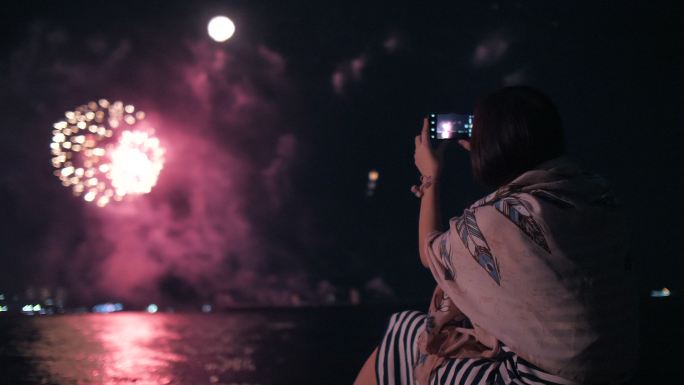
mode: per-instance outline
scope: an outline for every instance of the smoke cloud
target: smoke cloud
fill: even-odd
[[[23,123],[30,132],[19,146],[41,166],[34,170],[18,169],[4,176],[3,184],[17,186],[22,173],[36,173],[34,187],[8,192],[25,204],[49,193],[44,215],[48,222],[35,250],[23,255],[39,267],[39,281],[66,286],[74,299],[82,301],[117,299],[140,305],[153,300],[177,304],[207,302],[229,305],[241,303],[286,304],[306,299],[313,279],[299,257],[274,239],[306,244],[296,226],[307,224],[305,213],[281,227],[283,213],[297,210],[295,178],[301,147],[296,128],[284,109],[292,105],[293,86],[287,82],[287,59],[267,46],[245,42],[217,46],[207,39],[161,44],[152,55],[136,36],[117,40],[103,36],[80,36],[40,22],[32,27],[26,42],[13,52],[7,79],[11,96],[35,117]],[[50,173],[47,145],[50,137],[50,125],[65,111],[100,97],[123,100],[147,112],[146,124],[152,126],[166,150],[166,164],[153,191],[100,209],[70,195]]]

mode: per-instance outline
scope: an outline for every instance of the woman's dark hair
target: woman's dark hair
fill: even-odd
[[[545,161],[562,155],[565,151],[564,135],[559,113],[549,98],[541,92],[528,86],[511,86],[499,89],[485,96],[478,102],[474,112],[474,124],[471,141],[471,163],[474,176],[480,183],[492,187],[498,187],[511,181],[524,172]]]

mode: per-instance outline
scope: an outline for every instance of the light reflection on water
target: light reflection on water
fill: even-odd
[[[257,377],[256,354],[267,354],[260,341],[275,332],[277,339],[287,339],[288,330],[294,326],[286,322],[273,329],[264,315],[254,314],[224,315],[152,314],[126,313],[74,315],[38,318],[32,320],[39,336],[35,339],[22,342],[20,348],[30,357],[43,377],[41,382],[59,384],[101,384],[106,385],[133,384],[253,384],[258,383]]]
[[[101,322],[96,323],[96,329],[92,332],[101,343],[104,359],[101,360],[101,372],[96,369],[91,372],[92,376],[116,379],[121,378],[134,378],[139,373],[144,373],[163,383],[170,383],[168,372],[171,363],[182,361],[182,357],[170,351],[169,342],[173,339],[179,339],[179,334],[168,330],[164,317],[146,317],[142,315],[129,313],[102,317]]]

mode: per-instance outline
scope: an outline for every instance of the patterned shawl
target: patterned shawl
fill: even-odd
[[[633,373],[637,356],[636,291],[629,265],[628,232],[623,214],[606,181],[597,175],[582,171],[568,157],[560,157],[543,163],[465,209],[462,215],[451,219],[449,229],[443,233],[435,232],[429,235],[425,245],[430,269],[438,284],[431,301],[425,331],[418,339],[419,357],[414,369],[416,384],[427,385],[436,368],[447,358],[479,357],[496,359],[503,343],[521,357],[551,374],[582,383],[600,383],[629,378]]]

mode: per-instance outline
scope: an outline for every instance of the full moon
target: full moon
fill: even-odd
[[[210,37],[217,42],[223,42],[229,39],[234,34],[235,30],[235,25],[232,20],[227,17],[223,16],[217,16],[212,18],[208,24],[207,30]]]

